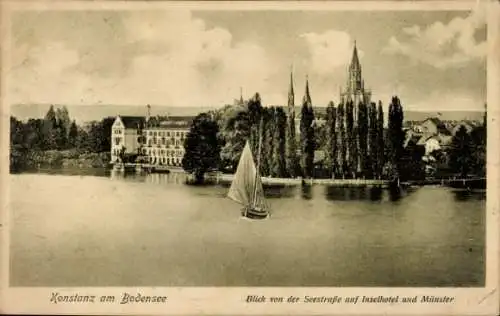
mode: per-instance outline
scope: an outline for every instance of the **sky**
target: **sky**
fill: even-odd
[[[306,75],[309,81],[313,105],[326,106],[330,100],[338,103],[340,88],[344,86],[355,40],[359,52],[365,86],[372,90],[373,99],[388,104],[393,94],[399,95],[405,109],[416,111],[439,110],[483,110],[486,99],[486,29],[484,12],[480,11],[248,11],[189,11],[185,10],[127,11],[22,11],[12,16],[11,56],[8,91],[10,104],[16,104],[119,105],[147,105],[185,107],[221,106],[239,98],[241,90],[246,100],[258,91],[265,105],[286,105],[291,70],[293,71],[296,104],[300,105],[305,89]]]

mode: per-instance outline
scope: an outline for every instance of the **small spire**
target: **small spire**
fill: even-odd
[[[242,87],[240,87],[240,102],[239,100],[240,104],[244,104],[244,102],[242,92]]]
[[[310,94],[308,78],[308,76],[306,73],[306,85],[304,98],[304,102],[305,102],[309,105],[307,106],[312,106],[312,103]]]
[[[356,40],[354,40],[354,45],[352,59],[351,63],[350,68],[360,69],[360,64],[358,56],[357,48],[356,44]]]

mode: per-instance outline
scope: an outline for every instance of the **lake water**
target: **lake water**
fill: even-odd
[[[422,187],[409,190],[396,195],[384,190],[330,188],[318,185],[310,187],[295,186],[266,188],[266,194],[272,210],[272,218],[264,221],[241,220],[239,206],[226,198],[227,186],[185,186],[183,174],[135,176],[124,177],[103,172],[63,174],[58,171],[51,174],[23,174],[10,176],[11,206],[10,286],[416,286],[485,286],[485,193],[465,193],[442,187]]]

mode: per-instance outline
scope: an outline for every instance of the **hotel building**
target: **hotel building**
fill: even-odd
[[[193,117],[150,117],[146,117],[124,116],[117,116],[112,127],[111,143],[111,164],[120,161],[120,156],[122,152],[127,156],[142,157],[142,161],[153,165],[173,166],[180,167],[182,164],[182,159],[184,155],[184,141],[189,131]]]

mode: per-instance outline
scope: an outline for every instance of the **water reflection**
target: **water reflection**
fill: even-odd
[[[485,200],[486,198],[486,190],[475,190],[477,191],[469,190],[453,190],[454,198],[457,201],[481,200]]]
[[[403,194],[401,187],[395,186],[391,186],[389,189],[389,196],[391,201],[395,202],[399,201],[402,197],[402,192]]]
[[[296,195],[296,187],[294,186],[280,185],[274,185],[270,186],[266,185],[264,188],[265,193],[266,197],[271,199],[276,198],[288,198],[292,197]]]
[[[371,201],[380,201],[382,200],[383,192],[382,188],[380,187],[373,187],[369,189],[369,196]]]
[[[325,186],[324,190],[326,199],[333,201],[340,200],[338,201],[360,200],[381,201],[383,198],[383,194],[384,190],[380,187],[362,188],[358,188],[354,187],[348,188],[332,186]]]
[[[175,184],[179,185],[186,184],[187,178],[186,174],[182,173],[172,173],[170,174],[148,174],[146,177],[146,183],[157,184],[161,185],[170,184]]]
[[[302,185],[264,185],[266,197],[270,199],[289,198],[294,197],[305,200],[312,200],[318,197],[323,197],[327,200],[332,201],[357,201],[364,200],[374,202],[378,202],[386,200],[393,202],[398,203],[407,196],[418,190],[420,187],[391,187],[388,189],[377,187],[364,188],[354,187],[347,188],[341,187],[304,184]],[[32,173],[43,174],[73,176],[86,176],[107,177],[115,181],[121,181],[141,183],[164,186],[165,185],[186,185],[187,175],[184,173],[175,172],[168,174],[125,173],[107,169],[91,168],[93,169],[69,168],[62,168],[60,169],[44,169],[31,171]],[[468,190],[456,189],[451,191],[456,201],[482,200],[486,200],[486,190]],[[215,184],[206,184],[207,187],[215,186],[223,189],[220,194],[224,195],[230,184],[228,181]]]
[[[12,175],[10,180],[12,213],[10,286],[88,286],[344,286],[348,287],[379,286],[422,286],[429,287],[484,286],[485,214],[485,201],[476,201],[486,193],[466,192],[439,186],[424,186],[390,192],[382,188],[342,188],[319,185],[266,186],[266,195],[271,199],[273,218],[258,225],[239,219],[239,207],[227,198],[227,185],[189,186],[184,184],[185,174],[154,174],[142,175],[113,173],[109,178],[67,176],[61,172],[60,176],[34,175]],[[54,199],[54,192],[72,199]],[[109,273],[118,267],[120,273]]]
[[[306,200],[308,200],[312,199],[313,195],[312,194],[312,186],[310,185],[302,185],[301,188],[301,197]]]

